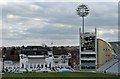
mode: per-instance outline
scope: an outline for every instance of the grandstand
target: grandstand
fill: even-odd
[[[109,42],[113,48],[114,51],[117,56],[120,52],[120,42]]]
[[[119,62],[118,60],[117,62],[116,62],[111,66],[107,69],[106,70],[107,73],[111,73],[116,74],[120,72],[118,72],[118,68],[119,64],[118,66]]]
[[[116,74],[120,74],[120,57],[119,59],[120,55],[120,42],[109,42],[113,48],[114,52],[111,60],[110,60],[104,64],[99,68],[97,70],[98,73],[103,73]]]
[[[97,72],[101,73],[105,73],[118,74],[119,73],[118,70],[119,67],[118,67],[120,63],[118,59],[114,58],[112,59],[103,65],[98,69],[97,68]]]

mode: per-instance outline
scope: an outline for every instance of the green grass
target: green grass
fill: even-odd
[[[115,77],[115,75],[105,74],[96,73],[84,72],[70,72],[72,73],[64,72],[57,72],[59,73],[55,72],[50,72],[52,73],[30,73],[16,74],[4,74],[1,76],[6,77]]]
[[[117,77],[119,76],[107,74],[94,73],[86,72],[69,72],[71,73],[66,72],[62,73],[64,72],[57,72],[59,73],[55,72],[50,72],[52,73],[30,73],[16,74],[11,74],[13,73],[9,74],[3,74],[3,75],[2,79],[120,79],[120,78]]]

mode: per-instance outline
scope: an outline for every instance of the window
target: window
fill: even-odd
[[[102,49],[105,51],[109,51],[111,49]]]
[[[22,54],[21,59],[23,59],[23,55]]]
[[[51,67],[51,63],[50,62],[49,67]]]
[[[95,69],[94,65],[93,67],[92,65],[91,69]]]
[[[34,68],[36,68],[36,65],[34,65]]]
[[[62,63],[66,63],[66,61],[64,60],[62,60]]]
[[[26,68],[28,68],[28,65],[26,65]]]
[[[22,62],[22,68],[24,68],[24,64]]]
[[[82,66],[81,69],[85,69],[85,66]]]
[[[34,52],[34,56],[35,55],[38,53]]]
[[[53,61],[56,63],[58,63],[58,61]]]
[[[52,57],[52,55],[49,55],[49,57]]]
[[[54,56],[54,58],[60,58],[58,56]]]
[[[43,65],[41,65],[41,68],[43,68]]]
[[[65,54],[63,57],[62,55],[62,58],[66,58]]]
[[[43,51],[44,55],[48,55],[48,52],[46,50],[44,53]]]
[[[37,50],[37,48],[33,48],[33,50]]]
[[[31,68],[33,68],[31,64],[30,67]]]
[[[45,64],[46,69],[47,68],[47,64]]]
[[[39,63],[37,66],[38,67],[40,67]]]

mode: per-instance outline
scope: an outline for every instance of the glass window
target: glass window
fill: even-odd
[[[95,51],[95,36],[83,36],[81,39],[81,51],[92,50],[90,51]]]
[[[26,68],[28,68],[28,65],[26,65]]]
[[[52,57],[52,55],[49,55],[49,57]]]
[[[24,64],[22,62],[22,68],[24,68]]]
[[[41,65],[41,68],[43,68],[43,65]]]
[[[46,69],[47,68],[47,64],[45,64]]]
[[[33,68],[31,64],[30,67],[31,68]]]
[[[37,66],[38,67],[40,67],[39,63]]]
[[[36,68],[36,65],[34,65],[34,68]]]
[[[33,48],[33,50],[37,50],[37,48]]]
[[[64,60],[62,60],[62,63],[66,63],[66,61]]]
[[[53,62],[58,63],[58,61],[56,60]]]
[[[59,58],[59,56],[54,56],[54,58]]]

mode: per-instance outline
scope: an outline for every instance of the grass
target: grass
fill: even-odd
[[[30,73],[16,74],[11,74],[13,73],[9,74],[3,74],[3,78],[1,79],[28,79],[26,78],[31,79],[31,78],[34,79],[32,78],[37,79],[35,78],[44,79],[51,79],[49,78],[54,79],[62,79],[60,78],[65,79],[72,79],[70,78],[77,79],[82,79],[80,78],[84,79],[82,78],[86,79],[90,79],[88,78],[93,79],[93,77],[96,79],[97,78],[98,79],[100,76],[100,79],[116,79],[119,77],[115,75],[105,74],[96,73],[84,72],[69,72],[71,73],[65,72],[52,72],[50,73]]]

